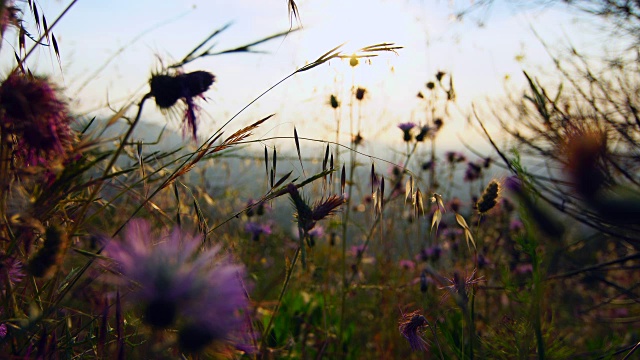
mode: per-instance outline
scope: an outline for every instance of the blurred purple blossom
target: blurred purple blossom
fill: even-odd
[[[517,219],[515,219],[510,222],[510,224],[509,229],[514,232],[522,231],[524,229],[524,225],[521,220]]]
[[[412,129],[416,126],[416,124],[412,122],[405,122],[407,123],[402,123],[398,124],[398,128],[399,128],[404,132],[410,131]]]
[[[317,239],[323,237],[325,234],[324,228],[322,226],[316,225],[313,229],[309,231],[308,235],[312,237]]]
[[[399,262],[399,266],[404,269],[409,270],[413,270],[415,267],[415,263],[411,260],[405,259],[401,259]]]
[[[453,164],[466,161],[466,158],[464,154],[460,152],[452,151],[447,151],[445,154],[446,161],[451,164]]]
[[[0,86],[0,106],[4,111],[0,120],[0,124],[3,134],[12,134],[16,136],[17,142],[15,149],[26,165],[32,166],[37,165],[49,166],[53,162],[63,160],[71,145],[73,137],[69,124],[71,120],[66,103],[60,99],[57,92],[47,79],[27,75],[11,74]]]
[[[122,240],[110,240],[105,247],[105,254],[114,260],[115,270],[121,274],[120,278],[113,279],[115,283],[133,285],[134,289],[131,294],[133,302],[142,305],[145,309],[143,320],[148,324],[157,328],[179,328],[179,343],[185,351],[196,351],[214,341],[234,342],[243,322],[238,313],[248,306],[242,279],[244,275],[243,267],[231,263],[219,254],[220,247],[204,249],[201,237],[184,233],[177,227],[170,231],[165,231],[159,236],[152,232],[149,223],[143,220],[132,220],[126,228]]]
[[[255,222],[247,222],[245,225],[245,231],[250,234],[251,234],[254,241],[258,241],[260,238],[262,234],[269,235],[272,233],[271,225],[269,224],[262,224]]]

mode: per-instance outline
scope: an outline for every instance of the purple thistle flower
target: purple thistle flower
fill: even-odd
[[[8,333],[8,329],[6,325],[6,324],[2,323],[4,324],[0,324],[0,339],[4,339],[7,335]]]
[[[161,74],[153,74],[149,82],[151,90],[151,94],[155,99],[157,105],[160,109],[165,110],[171,108],[181,99],[186,106],[183,121],[185,125],[185,129],[192,133],[194,140],[197,139],[197,114],[200,109],[198,105],[194,102],[194,97],[199,97],[204,98],[203,93],[208,90],[215,80],[215,76],[209,72],[203,71],[197,71],[189,73],[175,75]]]
[[[248,222],[245,226],[245,231],[251,234],[252,234],[252,239],[255,241],[259,241],[261,234],[270,235],[272,232],[271,226],[268,224],[260,224],[256,222]]]
[[[4,280],[4,274],[5,270],[8,274],[8,277],[11,283],[14,284],[20,282],[24,276],[22,269],[22,263],[15,258],[11,257],[6,257],[0,261],[0,273]],[[4,289],[4,281],[0,282],[0,289]]]
[[[355,245],[350,248],[351,252],[351,254],[355,257],[362,257],[363,254],[365,250],[365,245],[363,244],[359,245]]]
[[[398,124],[398,128],[399,128],[404,132],[410,131],[412,129],[416,126],[416,124],[412,122],[405,122],[407,123],[402,123]]]
[[[407,142],[411,140],[411,135],[410,131],[416,126],[416,124],[412,122],[407,122],[405,123],[401,123],[397,126],[403,131],[403,139],[406,143]]]
[[[0,86],[0,107],[4,112],[0,121],[0,126],[4,134],[10,134],[16,137],[15,153],[29,166],[42,165],[46,166],[55,161],[65,158],[73,137],[69,126],[71,119],[65,102],[60,100],[56,91],[45,78],[15,74],[11,74]]]
[[[428,347],[427,341],[423,339],[420,333],[421,329],[428,325],[428,322],[425,317],[419,314],[419,310],[414,312],[403,314],[399,322],[399,331],[408,341],[412,350],[415,351],[426,351]]]
[[[134,302],[144,307],[144,322],[156,328],[179,328],[179,342],[184,351],[195,352],[215,341],[234,342],[243,322],[238,313],[248,306],[242,281],[244,271],[241,266],[232,264],[219,256],[219,247],[203,250],[201,237],[184,234],[178,227],[159,236],[151,232],[150,224],[143,220],[132,220],[126,229],[122,241],[112,240],[105,246],[105,253],[113,259],[122,277],[114,279],[116,283],[136,286],[131,294]]]
[[[469,160],[468,164],[464,177],[464,181],[469,182],[470,182],[474,181],[480,178],[482,167],[470,161]]]

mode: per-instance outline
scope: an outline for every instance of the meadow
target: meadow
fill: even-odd
[[[268,126],[276,114],[267,114],[240,128],[235,121],[254,101],[209,132],[201,131],[200,104],[217,77],[207,69],[183,70],[214,54],[211,43],[225,28],[214,31],[180,60],[151,72],[144,94],[105,118],[78,116],[62,90],[44,74],[33,73],[26,62],[34,50],[46,46],[54,63],[60,59],[55,26],[66,15],[43,14],[38,2],[0,1],[1,54],[12,66],[1,74],[0,99],[0,358],[15,359],[368,359],[631,359],[640,355],[640,227],[640,107],[637,46],[631,47],[624,57],[599,61],[575,51],[565,58],[553,54],[556,83],[540,81],[535,73],[523,72],[528,85],[490,110],[469,108],[468,123],[492,147],[486,152],[461,144],[457,151],[442,150],[440,133],[449,125],[449,109],[457,101],[453,74],[438,70],[415,91],[420,105],[415,120],[401,120],[390,132],[394,156],[371,156],[362,148],[379,140],[362,136],[373,90],[354,83],[346,94],[323,93],[336,132],[325,138],[311,137],[299,126],[286,136],[256,138],[255,132]],[[301,65],[255,100],[293,79],[340,61],[356,72],[363,63],[402,54],[403,44],[380,42],[346,54],[341,46],[319,50],[317,60]],[[142,121],[148,109],[156,107],[181,124],[181,131],[152,127]],[[284,38],[287,30],[229,50],[240,55],[254,51],[256,45]],[[294,23],[299,16],[295,1],[287,1]],[[151,131],[156,139],[141,140],[139,134]]]

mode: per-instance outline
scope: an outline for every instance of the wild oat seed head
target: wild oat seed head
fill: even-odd
[[[355,92],[356,98],[357,100],[361,101],[363,100],[365,95],[367,91],[365,88],[359,87],[356,90],[356,94]]]

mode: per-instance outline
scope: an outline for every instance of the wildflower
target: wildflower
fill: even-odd
[[[416,96],[421,99],[424,99],[424,94],[423,96],[422,92],[418,92]]]
[[[105,252],[115,263],[124,280],[116,278],[116,283],[130,283],[137,286],[131,294],[135,303],[141,304],[144,308],[143,322],[155,328],[178,328],[178,342],[183,351],[196,352],[213,342],[222,342],[226,343],[234,341],[242,326],[242,319],[237,314],[248,306],[242,282],[243,268],[217,256],[221,248],[217,247],[206,250],[200,250],[202,242],[200,237],[185,234],[178,228],[158,236],[152,233],[149,223],[143,220],[133,220],[127,227],[122,241],[111,240],[106,246]]]
[[[443,125],[443,120],[440,118],[436,118],[434,121],[434,126],[435,124],[436,131],[440,130]]]
[[[465,172],[464,179],[464,181],[471,182],[476,180],[480,178],[482,168],[476,164],[470,161],[467,164],[467,168]]]
[[[524,225],[521,220],[517,219],[515,219],[510,222],[509,229],[514,232],[518,232],[524,230]]]
[[[533,265],[530,263],[519,263],[521,264],[517,264],[513,270],[515,274],[523,274],[532,273],[533,271]]]
[[[200,108],[194,103],[194,98],[197,96],[204,98],[203,93],[207,91],[215,79],[214,75],[205,71],[197,71],[189,73],[175,75],[163,74],[153,74],[149,82],[151,90],[151,94],[155,99],[157,105],[160,109],[165,110],[171,108],[181,99],[186,106],[183,122],[188,130],[192,133],[194,139],[197,139],[197,119],[196,114]]]
[[[360,101],[363,100],[365,95],[367,91],[365,88],[359,87],[357,87],[355,95],[356,95],[356,99]]]
[[[355,145],[360,145],[363,141],[363,137],[362,137],[360,132],[358,132],[355,136],[354,135],[352,140],[354,144]]]
[[[428,325],[428,322],[425,317],[419,314],[419,310],[414,312],[403,314],[399,322],[399,331],[408,341],[412,350],[415,351],[426,351],[428,346],[426,340],[423,339],[420,333],[421,329]]]
[[[431,134],[432,133],[431,131],[432,129],[428,126],[424,125],[426,126],[422,126],[419,133],[415,138],[417,142],[423,142],[427,136]]]
[[[436,163],[432,161],[426,161],[421,165],[421,169],[425,171],[428,170],[434,170],[435,168]]]
[[[432,81],[430,81],[426,83],[426,85],[427,89],[432,90],[435,88],[435,83]]]
[[[446,75],[446,73],[442,71],[438,71],[436,74],[436,79],[439,81],[441,81],[444,76]]]
[[[2,109],[0,124],[3,133],[12,135],[16,137],[15,152],[27,166],[42,165],[47,166],[55,160],[64,159],[72,140],[72,136],[69,124],[71,120],[66,103],[59,98],[55,90],[45,78],[15,74],[11,74],[0,86],[0,109]]]
[[[402,123],[398,125],[398,129],[399,127],[403,132],[403,139],[406,143],[410,141],[412,137],[410,132],[416,125],[415,123],[411,122],[405,122],[407,123]]]
[[[330,101],[329,102],[330,106],[334,109],[337,109],[340,105],[340,104],[336,96],[332,94],[330,97]]]
[[[413,261],[406,259],[401,259],[399,262],[399,266],[404,269],[407,270],[412,270],[415,268],[415,264]]]
[[[493,208],[497,204],[497,200],[500,194],[500,185],[498,181],[492,180],[485,189],[476,205],[476,208],[480,214],[484,214]]]
[[[24,276],[22,269],[22,263],[14,257],[8,257],[0,256],[0,276],[2,276],[3,280],[0,284],[0,289],[4,289],[6,276],[5,271],[11,284],[14,284],[20,282]]]
[[[456,197],[455,197],[450,200],[449,204],[448,204],[452,211],[456,212],[454,213],[459,213],[462,205],[462,203],[460,199]]]
[[[364,244],[362,244],[355,246],[355,245],[351,247],[350,251],[353,256],[357,258],[363,257],[362,256],[365,250],[365,248]]]
[[[466,161],[466,159],[465,155],[459,152],[451,151],[449,151],[445,153],[445,155],[446,161],[451,164],[459,163],[462,162]]]
[[[7,335],[8,333],[8,329],[6,325],[7,324],[2,323],[1,325],[0,323],[0,339],[4,339]]]
[[[273,232],[270,225],[266,224],[260,224],[256,222],[248,222],[245,226],[245,231],[250,234],[252,235],[252,240],[255,241],[259,241],[260,237],[262,234],[269,235]]]

